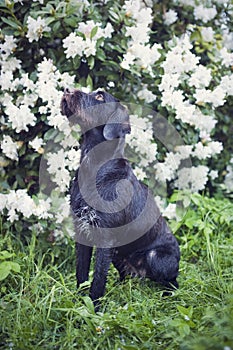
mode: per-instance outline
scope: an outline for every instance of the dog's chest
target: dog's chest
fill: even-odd
[[[74,222],[80,233],[84,234],[87,236],[91,233],[91,229],[99,227],[99,218],[97,214],[96,210],[88,206],[81,206],[74,209],[73,208],[73,212]]]

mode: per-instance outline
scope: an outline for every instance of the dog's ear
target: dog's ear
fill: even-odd
[[[126,108],[119,104],[118,105],[118,106],[114,112],[111,115],[107,123],[104,127],[103,134],[106,140],[112,140],[117,138],[121,138],[130,133],[131,131],[129,119],[129,116]]]

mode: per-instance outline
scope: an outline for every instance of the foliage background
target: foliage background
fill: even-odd
[[[232,3],[226,0],[209,0],[204,2],[191,0],[156,1],[146,0],[118,1],[56,0],[22,1],[0,0],[1,117],[1,180],[0,209],[1,213],[0,264],[1,295],[0,310],[0,347],[4,349],[100,349],[206,349],[229,350],[233,348],[232,325],[233,306],[232,293],[232,202],[221,197],[232,197],[233,182],[232,133],[232,48],[233,36],[231,30]],[[76,87],[86,91],[102,87],[124,102],[136,105],[135,112],[131,117],[132,133],[128,139],[128,151],[137,176],[148,183],[152,187],[157,184],[155,193],[164,215],[171,219],[170,224],[180,243],[182,255],[179,282],[181,287],[170,299],[162,298],[162,291],[148,282],[129,280],[122,284],[116,283],[117,277],[115,271],[111,270],[106,296],[103,301],[103,313],[95,314],[89,297],[76,294],[75,283],[72,232],[70,228],[68,187],[70,179],[79,162],[79,128],[71,128],[65,117],[59,113],[63,86]],[[160,114],[178,131],[184,142],[184,148],[169,150],[156,139],[156,125],[150,117],[141,112],[146,108]],[[42,156],[48,169],[48,175],[53,181],[53,190],[49,197],[39,192],[43,185],[39,172]],[[178,217],[175,202],[188,199],[189,207],[184,217]],[[184,170],[187,159],[192,161],[192,167],[179,174],[180,164]],[[202,191],[204,196],[189,193],[194,192]]]
[[[79,133],[71,128],[65,117],[60,115],[60,100],[64,86],[92,89],[104,88],[124,102],[133,103],[139,108],[130,119],[136,130],[128,140],[134,155],[131,160],[139,178],[149,181],[152,188],[163,188],[170,195],[175,189],[197,191],[203,190],[210,194],[222,192],[228,193],[232,192],[232,128],[230,112],[232,108],[232,36],[230,29],[231,3],[227,1],[209,1],[204,4],[190,0],[186,1],[179,0],[166,2],[146,1],[40,1],[1,1],[1,58],[2,68],[0,80],[2,88],[1,103],[2,147],[1,166],[1,209],[11,223],[16,224],[22,215],[30,224],[40,219],[41,231],[47,226],[48,217],[55,236],[60,236],[69,229],[64,228],[68,212],[69,199],[67,193],[72,171],[77,167],[79,159],[78,143]],[[147,114],[140,118],[141,111],[147,107],[161,115],[179,132],[184,143],[183,147],[169,151],[155,137],[156,126]],[[55,191],[49,199],[39,195],[39,166],[43,152],[47,160],[48,171],[54,182]],[[176,217],[176,208],[174,203],[166,209],[168,202],[158,198],[163,212],[169,218]],[[193,167],[185,169],[183,165],[187,159],[191,159]],[[157,191],[157,195],[164,196],[164,192]],[[60,192],[64,193],[59,203]],[[55,214],[64,212],[63,217]],[[17,228],[22,230],[20,223]]]

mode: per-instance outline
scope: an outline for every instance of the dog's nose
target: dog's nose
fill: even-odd
[[[64,90],[65,95],[66,94],[70,93],[70,91],[68,87],[65,87]]]

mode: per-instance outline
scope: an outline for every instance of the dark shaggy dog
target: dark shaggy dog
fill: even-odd
[[[71,121],[80,125],[82,133],[80,166],[71,185],[71,206],[76,232],[76,242],[77,264],[76,273],[78,286],[88,279],[93,246],[96,246],[96,255],[94,277],[91,285],[90,296],[98,309],[98,299],[103,296],[109,268],[111,261],[119,272],[121,281],[127,275],[146,277],[163,285],[168,288],[178,287],[177,278],[180,258],[179,247],[177,242],[160,213],[147,186],[137,180],[128,161],[124,157],[125,134],[130,133],[129,117],[126,108],[121,105],[118,100],[106,92],[100,91],[86,94],[78,90],[70,91],[66,88],[61,104],[62,113],[68,117]]]

